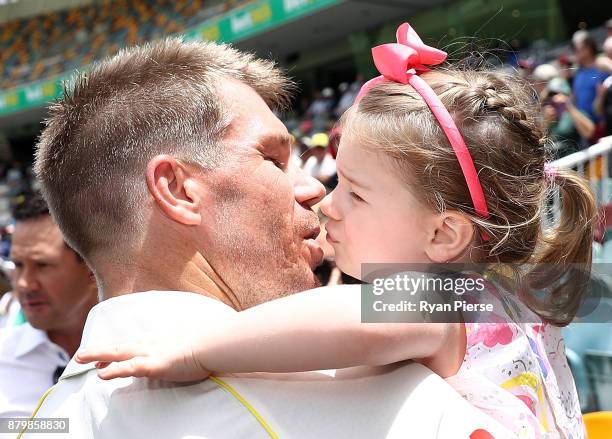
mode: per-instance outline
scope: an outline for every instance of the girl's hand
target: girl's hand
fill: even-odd
[[[164,342],[145,342],[129,344],[93,347],[77,352],[75,359],[78,363],[84,364],[96,361],[96,367],[100,378],[106,380],[122,377],[145,377],[180,382],[198,381],[206,378],[210,375],[210,371],[206,370],[195,357],[192,346],[184,344],[177,344],[176,340]]]

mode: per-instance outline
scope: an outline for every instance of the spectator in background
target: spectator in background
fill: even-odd
[[[597,46],[595,40],[589,36],[576,39],[574,47],[576,58],[579,68],[575,74],[573,84],[573,90],[575,98],[575,104],[578,109],[584,113],[596,124],[601,120],[595,113],[594,105],[598,87],[605,80],[608,75],[602,72],[596,67],[595,63],[597,51]],[[583,146],[587,146],[597,140],[594,138],[583,138]]]
[[[0,417],[30,416],[43,393],[58,379],[64,368],[79,346],[86,317],[89,311],[98,301],[96,284],[92,274],[79,255],[67,246],[59,229],[52,219],[45,201],[39,194],[28,196],[15,210],[14,215],[16,222],[11,252],[11,256],[15,265],[14,280],[14,294],[24,313],[27,323],[3,329],[0,336]]]
[[[564,79],[569,83],[571,88],[573,81],[573,74],[572,63],[569,56],[566,53],[559,55],[557,60],[559,65],[560,76]]]
[[[596,60],[596,67],[601,71],[609,75],[612,74],[612,36],[608,36],[604,42],[603,47],[603,52]]]
[[[326,92],[325,95],[321,91],[316,91],[313,102],[310,105],[307,111],[308,115],[314,118],[328,117],[331,110],[332,102],[329,95],[327,87],[324,91]]]
[[[546,92],[546,89],[549,82],[560,74],[558,69],[554,65],[545,63],[540,65],[535,68],[532,74],[532,83],[540,98],[542,98],[544,93]]]
[[[612,75],[611,75],[598,87],[595,105],[596,114],[602,117],[605,123],[606,130],[605,135],[612,135]],[[608,36],[604,43],[604,54],[598,58],[599,64],[601,66],[602,70],[608,68],[607,73],[612,74],[612,36]],[[607,24],[612,24],[610,19]]]
[[[327,87],[320,92],[316,92],[315,99],[309,108],[307,113],[312,119],[313,125],[313,129],[317,132],[326,130],[328,127],[330,122],[330,118],[332,114],[334,93],[333,88]]]
[[[352,105],[360,89],[362,84],[356,81],[349,85],[345,83],[341,84],[342,87],[340,91],[342,94],[340,98],[337,106],[334,112],[336,118],[340,118],[345,111]]]
[[[310,137],[306,136],[300,136],[300,131],[296,130],[292,135],[293,140],[292,144],[290,160],[292,165],[298,168],[301,168],[304,162],[308,157],[306,153],[311,146],[311,142]]]
[[[549,132],[550,136],[555,143],[557,158],[573,153],[580,149],[581,142],[581,138],[591,138],[595,132],[595,124],[588,116],[574,105],[570,97],[570,87],[566,80],[560,77],[557,77],[550,80],[546,87],[542,98],[542,104],[545,125]]]
[[[306,174],[315,178],[325,185],[329,190],[332,180],[336,173],[336,164],[334,159],[328,151],[329,139],[328,135],[324,133],[318,133],[312,136],[311,141],[310,157],[304,162],[303,170]]]

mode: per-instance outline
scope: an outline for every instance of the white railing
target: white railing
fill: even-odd
[[[612,182],[609,177],[609,172],[608,168],[609,160],[609,156],[612,151],[612,136],[608,136],[600,139],[598,143],[585,149],[561,158],[552,162],[551,165],[556,168],[568,168],[576,170],[578,173],[588,178],[592,189],[596,197],[599,207],[610,203],[610,186]],[[555,222],[558,218],[559,214],[560,200],[558,191],[555,192],[552,211]]]

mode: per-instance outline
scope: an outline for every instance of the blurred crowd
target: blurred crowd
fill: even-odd
[[[166,0],[104,0],[75,8],[2,23],[0,34],[0,90],[67,72],[96,60],[112,55],[122,47],[134,45],[171,34],[179,33],[231,9],[254,0],[215,1],[187,0],[170,1]]]
[[[572,38],[571,44],[572,54],[561,54],[557,59],[535,66],[525,66],[526,73],[539,94],[543,113],[543,121],[557,147],[557,153],[560,157],[584,148],[597,142],[599,138],[612,134],[612,40],[612,18],[606,22],[607,35],[601,45],[587,30],[577,31]]]
[[[612,134],[612,18],[606,22],[606,34],[601,42],[586,30],[578,30],[567,47],[558,57],[540,62],[518,58],[515,66],[511,64],[502,65],[500,69],[511,69],[530,82],[538,95],[542,108],[542,121],[555,145],[557,158],[570,154],[596,143],[599,138]],[[310,174],[316,177],[329,187],[333,187],[333,177],[328,176],[338,138],[336,123],[340,117],[352,104],[364,80],[358,76],[353,83],[342,83],[336,88],[326,87],[314,92],[312,96],[303,96],[290,114],[285,117],[285,123],[296,140],[294,159]],[[324,144],[329,144],[330,155],[326,156],[314,152]],[[313,154],[318,165],[313,168]]]

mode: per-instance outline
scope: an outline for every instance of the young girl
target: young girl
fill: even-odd
[[[520,264],[566,264],[580,261],[590,268],[595,202],[587,183],[573,171],[544,169],[547,160],[546,139],[538,124],[538,108],[532,89],[515,77],[501,73],[447,68],[426,72],[423,64],[440,64],[446,54],[424,45],[406,23],[398,31],[398,42],[373,49],[376,65],[384,75],[365,85],[356,104],[341,118],[342,134],[337,160],[339,184],[320,206],[328,217],[327,238],[334,248],[337,266],[347,274],[359,278],[361,263],[423,263],[470,262]],[[495,314],[472,323],[362,324],[359,286],[324,287],[252,307],[184,344],[174,339],[166,343],[95,349],[77,354],[78,362],[97,361],[102,379],[130,376],[143,376],[181,381],[205,378],[212,371],[235,372],[286,372],[387,364],[408,359],[419,361],[443,377],[469,401],[524,437],[584,438],[584,431],[574,383],[565,358],[560,328],[572,320],[583,289],[565,283],[545,298],[513,292],[520,321],[505,307],[496,308]],[[554,229],[543,231],[541,221],[546,208],[546,196],[553,185],[558,187],[563,201],[560,221]],[[488,293],[502,287],[488,281]]]

